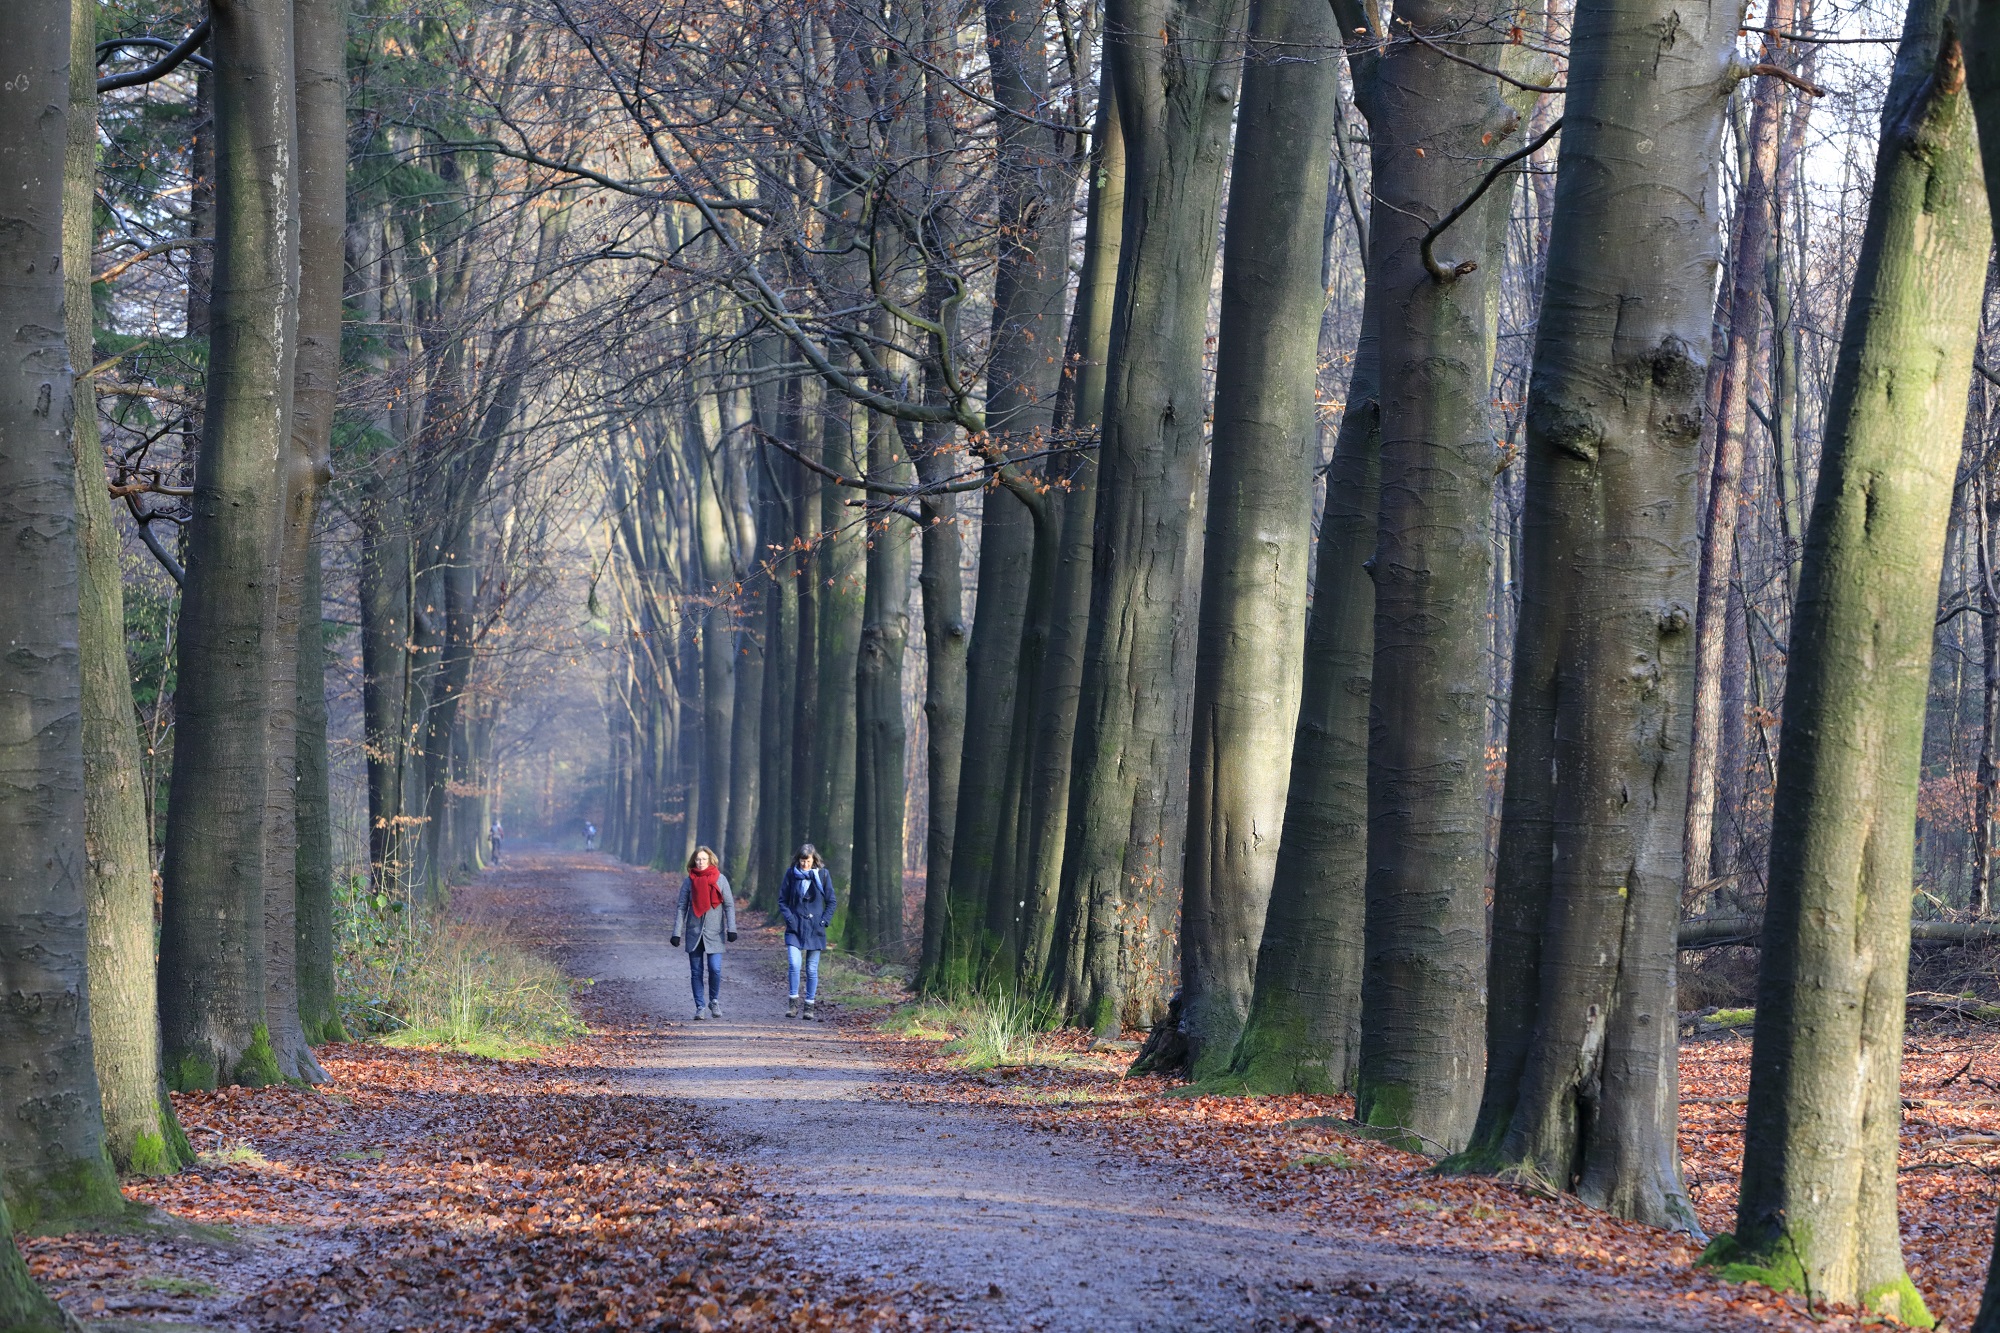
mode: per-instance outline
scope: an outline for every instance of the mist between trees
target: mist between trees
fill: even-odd
[[[1144,1031],[1140,1063],[1245,1093],[1353,1090],[1365,1126],[1465,1171],[1517,1173],[1656,1226],[1694,1229],[1674,1144],[1679,1011],[1758,1000],[1739,1228],[1710,1251],[1724,1271],[1927,1322],[1896,1241],[1896,1077],[1908,968],[1958,977],[1989,936],[2000,754],[1999,309],[1973,112],[2000,115],[1988,6],[1560,0],[1539,8],[1311,0],[213,0],[50,0],[0,9],[0,49],[33,54],[5,95],[4,300],[17,347],[0,400],[5,728],[0,814],[10,978],[0,1168],[15,1225],[117,1213],[116,1171],[173,1171],[189,1154],[160,1090],[317,1077],[312,1045],[341,1034],[333,898],[425,920],[509,838],[577,844],[589,822],[622,860],[672,869],[703,844],[762,908],[800,841],[817,842],[844,891],[840,945],[912,967],[920,991],[1004,993],[1107,1038]],[[20,1326],[54,1318],[10,1261]]]

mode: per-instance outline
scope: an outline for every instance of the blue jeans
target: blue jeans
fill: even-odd
[[[800,985],[801,966],[803,962],[806,975],[806,990],[803,997],[810,1001],[816,1000],[819,978],[820,949],[807,950],[792,944],[787,944],[789,996],[796,997],[801,994]]]
[[[691,976],[691,984],[695,1006],[700,1009],[710,1002],[718,1002],[722,983],[722,959],[720,955],[707,953],[704,948],[698,947],[688,954]],[[706,999],[704,992],[704,973],[706,973],[707,988]]]

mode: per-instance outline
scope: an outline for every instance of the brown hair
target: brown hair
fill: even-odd
[[[713,848],[706,845],[698,845],[689,858],[686,869],[691,873],[695,870],[695,859],[705,853],[708,857],[712,867],[719,869],[720,864],[719,858]]]
[[[824,865],[814,844],[807,842],[802,844],[795,855],[795,861],[804,860],[809,863],[809,868],[818,868]]]

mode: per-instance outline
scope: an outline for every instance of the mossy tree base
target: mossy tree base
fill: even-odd
[[[119,1190],[117,1176],[107,1155],[77,1162],[34,1180],[14,1172],[4,1182],[5,1211],[14,1229],[27,1234],[51,1235],[83,1230],[117,1229],[129,1225],[147,1209],[126,1199]]]
[[[1770,1252],[1759,1252],[1741,1244],[1733,1234],[1725,1233],[1714,1238],[1696,1262],[1725,1281],[1760,1284],[1778,1292],[1795,1292],[1805,1296],[1810,1304],[1818,1298],[1791,1234],[1783,1234]],[[1863,1292],[1855,1303],[1865,1312],[1913,1327],[1934,1329],[1936,1321],[1907,1274]]]
[[[253,1030],[251,1041],[231,1066],[230,1084],[256,1088],[286,1082],[266,1026],[259,1023]],[[227,1061],[217,1053],[210,1051],[183,1050],[169,1053],[166,1065],[169,1088],[177,1092],[214,1091],[220,1083],[219,1071]]]

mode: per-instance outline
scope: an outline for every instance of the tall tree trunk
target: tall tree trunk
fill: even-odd
[[[336,990],[333,908],[333,856],[325,683],[325,640],[323,636],[321,554],[317,542],[307,557],[299,631],[297,841],[297,980],[300,1017],[307,1040],[315,1044],[349,1040],[340,1017]]]
[[[107,1147],[119,1171],[141,1174],[171,1172],[194,1158],[165,1095],[159,1059],[159,1027],[149,824],[128,657],[122,588],[122,545],[109,502],[92,379],[77,378],[73,447],[79,558],[79,625],[84,775],[84,866],[87,874],[88,958],[91,1034]],[[71,0],[68,123],[62,226],[65,315],[70,364],[82,372],[95,363],[92,276],[97,139],[96,0]]]
[[[924,701],[927,793],[926,890],[923,939],[918,978],[919,990],[940,990],[952,981],[945,957],[948,889],[954,852],[953,835],[965,716],[968,629],[964,621],[959,535],[955,494],[934,489],[921,496],[921,564],[918,572],[926,665]],[[951,456],[944,450],[952,435],[948,427],[928,426],[898,430],[906,451],[914,460],[919,483],[936,486],[952,473]]]
[[[265,1028],[264,829],[269,760],[271,692],[268,671],[276,603],[274,572],[280,491],[277,463],[289,439],[298,288],[298,227],[294,146],[291,6],[278,0],[218,0],[212,6],[216,93],[218,226],[204,436],[198,457],[180,630],[175,742],[165,855],[161,967],[162,1026],[169,1082],[179,1089],[274,1082],[280,1075]]]
[[[1219,355],[1194,695],[1194,723],[1181,932],[1181,1017],[1192,1073],[1204,1077],[1228,1062],[1247,1013],[1285,812],[1292,743],[1302,685],[1314,471],[1320,443],[1316,413],[1318,330],[1326,302],[1321,267],[1330,139],[1338,100],[1338,66],[1330,60],[1291,60],[1296,49],[1331,49],[1342,41],[1331,11],[1321,0],[1253,0],[1223,261]]]
[[[1959,453],[1991,232],[1964,66],[1945,0],[1918,0],[1910,6],[1885,102],[1872,197],[1836,370],[1789,657],[1736,1235],[1711,1257],[1734,1259],[1758,1279],[1926,1326],[1932,1321],[1905,1271],[1897,1220],[1897,1163],[1914,824],[1938,581]]]
[[[909,633],[910,536],[887,511],[871,512],[866,530],[864,605],[856,681],[857,740],[854,793],[854,855],[844,944],[870,956],[904,957],[909,942],[904,939],[903,912],[906,729],[903,714],[902,678]],[[876,415],[867,419],[868,479],[893,485],[908,484],[911,474],[891,421]]]
[[[1125,1023],[1150,1026],[1161,1014],[1174,964],[1174,918],[1180,899],[1193,655],[1183,622],[1186,563],[1197,514],[1206,399],[1203,357],[1221,188],[1240,70],[1242,0],[1112,0],[1105,11],[1107,32],[1161,34],[1161,41],[1111,42],[1105,61],[1115,83],[1128,163],[1121,266],[1110,344],[1105,423],[1099,458],[1090,621],[1079,710],[1062,886],[1085,915],[1085,989],[1070,1016],[1103,1032]]]
[[[1585,0],[1575,14],[1554,216],[1528,408],[1522,591],[1488,973],[1487,1076],[1469,1162],[1518,1167],[1599,1207],[1663,1227],[1695,1228],[1678,1173],[1674,969],[1686,781],[1684,736],[1691,703],[1697,472],[1716,264],[1713,218],[1719,140],[1730,88],[1735,9],[1683,7],[1672,0]]]
[[[1488,11],[1476,3],[1446,3],[1397,16],[1432,34],[1433,44],[1400,44],[1381,55],[1356,96],[1370,123],[1372,174],[1368,277],[1386,293],[1375,323],[1380,437],[1379,526],[1368,569],[1374,586],[1374,640],[1367,775],[1368,857],[1356,1114],[1363,1122],[1406,1132],[1409,1147],[1463,1148],[1477,1112],[1482,1046],[1487,800],[1484,759],[1489,685],[1484,626],[1490,582],[1492,486],[1491,368],[1510,189],[1491,189],[1434,243],[1434,262],[1450,272],[1440,278],[1420,253],[1426,224],[1469,199],[1518,137],[1523,109],[1510,105],[1501,82],[1463,62],[1484,48],[1464,46],[1448,58],[1449,42],[1486,21]]]
[[[1056,127],[1047,39],[1041,16],[1007,0],[988,0],[983,9],[996,101],[1003,109],[997,127],[995,202],[1000,248],[996,269],[985,409],[991,444],[1018,452],[1038,446],[1055,420],[1063,367],[1060,355],[1077,174],[1082,164],[1079,139]],[[995,728],[988,740],[999,745],[989,775],[996,788],[990,807],[972,816],[971,843],[966,838],[975,734],[968,732],[968,751],[960,781],[960,832],[953,873],[967,891],[984,890],[982,934],[991,940],[994,978],[1012,984],[1018,965],[1021,915],[1027,903],[1021,880],[1024,793],[1059,558],[1059,501],[1044,491],[1025,496],[988,493],[980,557],[980,588],[968,681],[968,718]],[[989,649],[1007,656],[994,663],[994,692],[985,691],[979,680],[980,657]],[[980,823],[988,819],[992,831],[981,844]]]
[[[702,735],[703,743],[699,807],[703,823],[694,840],[712,845],[720,855],[733,845],[731,785],[733,742],[732,717],[736,701],[738,637],[734,609],[735,569],[719,474],[722,464],[715,451],[721,449],[719,404],[713,395],[702,400],[699,416],[691,415],[687,436],[690,446],[688,462],[695,488],[696,550],[699,556],[699,584],[705,600],[700,614]],[[725,861],[727,868],[742,873],[742,861]]]
[[[793,558],[787,561],[787,576],[793,584],[797,607],[796,680],[792,700],[789,777],[790,817],[796,840],[818,843],[826,834],[814,824],[820,782],[823,741],[819,694],[820,615],[823,590],[814,576],[821,531],[821,479],[796,462],[786,459],[793,521]],[[824,438],[824,392],[817,378],[800,380],[798,447],[808,456],[819,456]]]
[[[1980,580],[1981,658],[1982,662],[1981,721],[1981,745],[1976,774],[1972,885],[1967,906],[1974,915],[1982,915],[1990,909],[1996,822],[1996,798],[2000,798],[2000,608],[1988,590],[1994,586],[1996,555],[1993,532],[2000,521],[2000,497],[1996,497],[1992,482],[1981,473],[1977,478],[1973,500],[1979,507],[1972,529]]]
[[[404,816],[412,645],[409,518],[402,477],[391,458],[371,462],[360,506],[361,539],[357,573],[363,664],[364,747],[367,771],[371,876],[376,893],[407,903],[411,890],[408,828]]]
[[[1708,484],[1695,633],[1695,699],[1684,844],[1685,896],[1698,909],[1720,884],[1713,860],[1717,818],[1735,818],[1740,812],[1718,802],[1725,748],[1725,666],[1730,644],[1729,605],[1742,497],[1742,479],[1749,422],[1749,392],[1760,341],[1765,263],[1775,228],[1773,193],[1779,163],[1784,84],[1768,77],[1756,85],[1746,150],[1747,168],[1738,197],[1731,253],[1731,281],[1727,302],[1727,350],[1722,375],[1713,462]],[[1795,0],[1772,0],[1763,23],[1769,28],[1790,32],[1796,22]],[[1762,60],[1776,62],[1782,42],[1766,35]],[[1741,706],[1733,718],[1740,734]]]
[[[751,895],[754,905],[774,911],[780,877],[790,863],[793,845],[790,729],[793,725],[793,698],[797,680],[797,603],[790,546],[792,538],[791,509],[779,486],[789,473],[775,449],[764,448],[757,463],[759,477],[758,568],[753,577],[764,586],[764,669],[760,731],[761,840]],[[759,428],[767,433],[782,431],[795,444],[795,382],[761,393]],[[759,348],[768,359],[771,348]]]
[[[72,26],[69,5],[13,6],[0,15],[0,48],[13,53],[0,148],[8,185],[0,211],[0,323],[8,349],[0,393],[0,549],[7,552],[7,591],[0,599],[0,642],[7,645],[0,683],[0,970],[8,1000],[0,1009],[0,1109],[8,1131],[0,1137],[0,1185],[6,1215],[25,1228],[55,1230],[76,1222],[115,1219],[125,1210],[105,1145],[89,1007],[92,886],[87,876],[83,674],[79,648],[80,565],[73,414],[95,408],[76,404],[65,332],[63,211]],[[0,1298],[32,1313],[41,1309],[23,1272],[0,1269]]]
[[[1087,634],[1094,532],[1096,460],[1094,449],[1077,449],[1052,471],[1062,484],[1060,531],[1041,680],[1036,687],[1035,733],[1027,787],[1024,865],[1027,881],[1021,935],[1021,976],[1039,980],[1042,989],[1064,1012],[1081,1003],[1087,916],[1061,889],[1072,758]],[[1114,85],[1107,76],[1101,78],[1093,135],[1083,262],[1067,341],[1065,383],[1067,425],[1081,435],[1102,427],[1110,335],[1122,239],[1126,165]]]
[[[1380,399],[1377,322],[1384,293],[1369,287],[1345,407],[1328,471],[1325,509],[1319,530],[1314,597],[1307,631],[1301,701],[1292,750],[1285,819],[1257,961],[1252,1001],[1229,1071],[1248,1091],[1327,1094],[1348,1089],[1358,1065],[1366,903],[1368,714],[1374,639],[1374,586],[1366,567],[1376,545],[1379,491]]]
[[[820,539],[812,574],[818,596],[817,685],[819,730],[818,773],[811,824],[820,850],[840,885],[850,883],[855,827],[858,663],[865,611],[866,526],[845,504],[849,491],[837,485],[820,486]],[[846,401],[829,402],[823,416],[822,461],[825,466],[847,476],[857,475],[867,463],[857,450],[852,421],[864,410]]]
[[[727,842],[722,850],[727,871],[753,891],[763,882],[755,858],[760,831],[762,701],[764,696],[766,640],[760,614],[763,608],[762,578],[757,568],[755,500],[746,500],[752,515],[748,540],[736,542],[731,608],[734,675],[730,732]],[[721,397],[723,439],[737,439],[745,422],[747,396],[739,392]],[[759,465],[754,458],[745,463],[739,456],[731,465],[741,496],[753,497],[757,489],[750,478]]]
[[[964,739],[960,763],[944,946],[947,970],[955,979],[970,982],[984,975],[1001,955],[1001,934],[989,920],[989,896],[1000,829],[1008,752],[1019,680],[1019,655],[1027,607],[1034,540],[1033,518],[1028,508],[1010,492],[996,486],[984,495],[978,551],[977,597],[967,652]],[[1007,381],[1019,368],[1006,362],[1004,340],[989,376],[1002,399],[1018,396],[1018,386]],[[996,281],[996,326],[1006,317],[1009,293]],[[1002,266],[1020,266],[1009,245],[1003,248]],[[1018,283],[1020,274],[1003,274],[1008,284]],[[990,403],[987,416],[1000,428]]]
[[[340,352],[346,209],[346,6],[343,0],[294,0],[300,284],[290,433],[279,465],[284,510],[279,514],[276,646],[271,656],[271,754],[265,851],[266,1021],[279,1068],[286,1077],[323,1081],[301,1014],[299,941],[300,867],[299,809],[302,688],[322,690],[317,528],[319,492],[329,476]],[[307,738],[307,749],[324,752],[324,736]],[[323,699],[315,712],[325,724]]]

